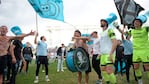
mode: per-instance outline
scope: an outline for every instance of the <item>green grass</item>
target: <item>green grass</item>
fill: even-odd
[[[55,71],[58,69],[56,69],[57,65],[57,62],[53,62],[55,63],[50,63],[49,66],[49,77],[51,81],[50,82],[46,82],[45,79],[45,73],[42,72],[40,67],[39,80],[39,84],[77,84],[77,73],[73,73],[69,71],[66,67],[66,64],[64,64],[65,70],[64,68],[64,72],[59,72]],[[36,67],[35,62],[32,62],[29,66],[29,70],[28,74],[25,74],[21,73],[17,75],[16,84],[33,84],[35,77],[35,71]],[[92,68],[92,72],[90,74],[89,84],[95,84],[96,80],[97,80],[97,76],[94,70]],[[117,84],[126,84],[126,80],[125,73],[123,77],[119,75],[117,77]],[[132,70],[131,68],[130,75],[130,84],[137,84],[136,80],[135,82],[133,75]],[[148,80],[145,73],[143,73],[143,80],[144,84],[149,84]],[[83,73],[83,75],[82,84],[84,84],[84,77],[85,73]]]

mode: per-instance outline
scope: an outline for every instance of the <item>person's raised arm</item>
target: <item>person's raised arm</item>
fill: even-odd
[[[117,22],[114,22],[113,25],[120,33],[124,33],[124,31],[120,29],[120,27]]]
[[[35,44],[39,43],[37,42],[38,32],[35,34],[34,44]]]
[[[26,37],[32,35],[36,34],[34,33],[36,32],[31,30],[29,33],[25,34],[24,33],[20,35],[14,36],[9,36],[10,38],[10,40],[14,40],[18,38],[21,38]]]
[[[83,40],[89,41],[91,39],[88,37],[84,37],[80,36],[82,37],[74,37],[71,39]]]

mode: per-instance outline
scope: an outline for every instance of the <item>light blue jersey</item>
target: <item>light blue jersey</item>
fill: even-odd
[[[41,41],[39,41],[37,45],[37,56],[47,56],[48,53],[47,50],[48,52],[47,48],[47,44],[45,42]]]
[[[131,41],[127,40],[123,40],[124,50],[124,55],[129,55],[133,54],[133,45]]]

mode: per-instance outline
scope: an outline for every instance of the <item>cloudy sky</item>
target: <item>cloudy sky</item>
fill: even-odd
[[[74,28],[74,26],[76,25],[99,25],[99,22],[101,18],[103,18],[107,17],[109,13],[113,12],[117,14],[117,11],[114,4],[113,0],[63,0],[64,8],[64,16],[65,22],[69,23],[70,24],[62,23],[62,22],[49,19],[45,19],[38,16],[38,30],[40,31],[47,30],[48,27],[60,27],[61,29],[68,28]],[[29,3],[28,0],[1,0],[0,9],[0,25],[6,25],[10,28],[13,26],[17,25],[21,27],[24,32],[29,32],[32,28],[32,30],[36,30],[36,14],[34,10]],[[134,0],[147,10],[149,10],[149,4],[148,6],[149,0]],[[62,31],[59,33],[64,34],[67,32],[71,32],[69,31]],[[56,35],[58,33],[56,33],[52,35]],[[62,37],[64,37],[63,35]]]

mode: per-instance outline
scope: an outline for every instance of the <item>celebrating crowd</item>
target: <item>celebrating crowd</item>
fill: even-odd
[[[116,28],[121,34],[121,39],[117,39],[114,31],[111,27],[110,29],[109,26],[112,22],[108,22],[105,18],[100,20],[100,24],[102,29],[102,31],[99,35],[97,30],[92,32],[90,37],[86,37],[82,36],[80,30],[75,30],[74,32],[74,36],[72,36],[72,38],[75,42],[73,47],[71,49],[80,47],[84,50],[86,54],[88,59],[89,59],[89,52],[91,52],[92,61],[92,66],[96,73],[97,73],[98,79],[95,84],[101,84],[104,82],[108,84],[117,84],[116,76],[119,71],[123,76],[124,74],[122,73],[126,72],[126,76],[127,84],[130,84],[130,80],[129,73],[130,68],[132,65],[135,80],[138,81],[138,84],[143,84],[142,77],[142,73],[140,69],[140,64],[143,63],[143,68],[149,78],[149,46],[148,35],[149,27],[143,26],[144,22],[141,19],[137,18],[133,20],[133,27],[131,30],[125,31],[125,26],[122,28],[115,24],[114,25]],[[16,84],[16,76],[18,72],[19,68],[21,73],[23,66],[27,67],[25,69],[26,74],[28,71],[28,65],[31,60],[33,57],[32,49],[30,47],[28,42],[25,48],[24,46],[23,48],[22,41],[25,36],[35,35],[34,43],[37,45],[36,52],[36,71],[34,84],[39,82],[39,74],[40,64],[44,65],[45,71],[45,78],[48,83],[50,80],[48,74],[48,52],[46,40],[45,36],[41,36],[39,41],[37,41],[38,33],[37,31],[36,34],[32,31],[26,34],[22,33],[22,31],[18,32],[14,31],[14,29],[18,29],[18,26],[12,27],[11,31],[16,35],[14,36],[7,36],[8,29],[7,26],[1,26],[0,29],[0,84],[3,84],[5,70],[7,66],[7,76],[8,84]],[[63,67],[63,63],[66,55],[66,59],[67,57],[67,52],[64,45],[63,43],[62,46],[57,49],[58,58],[57,72],[61,71],[64,72]],[[90,77],[89,73],[91,73],[91,69],[90,60],[88,61],[89,63],[88,68],[85,72],[85,84],[89,84],[89,77]],[[82,72],[78,70],[78,84],[82,84]],[[86,43],[92,40],[93,42],[91,51],[89,51],[88,46]],[[20,62],[22,65],[20,69]]]

